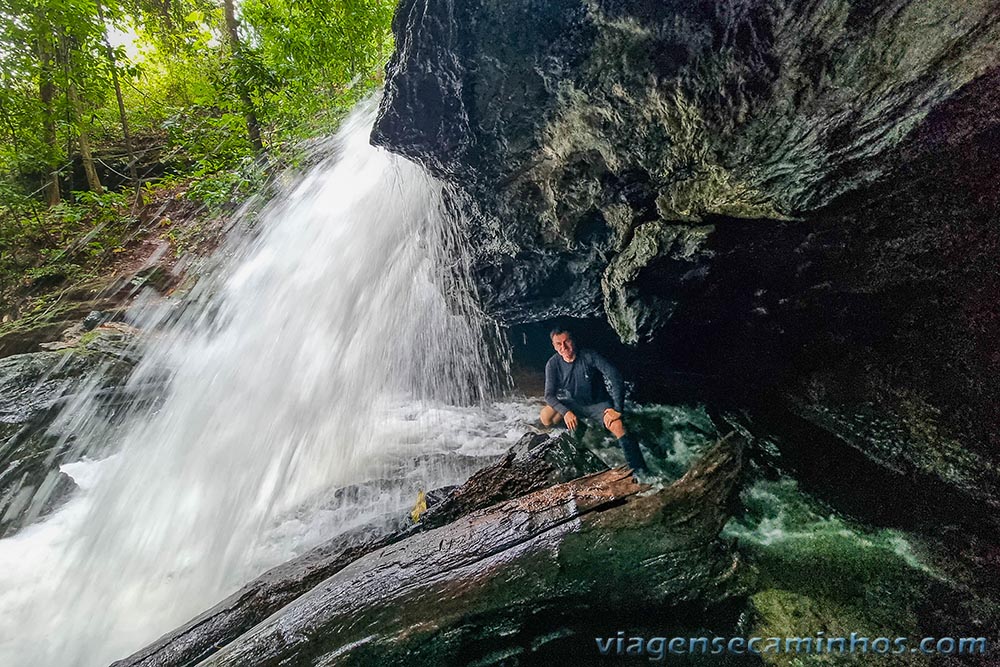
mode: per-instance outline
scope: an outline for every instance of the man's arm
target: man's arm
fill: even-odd
[[[597,352],[591,351],[591,365],[599,371],[609,386],[613,405],[616,411],[622,412],[623,408],[625,388],[623,379],[617,368]]]
[[[544,398],[547,404],[564,416],[570,409],[559,401],[557,396],[559,385],[558,370],[553,358],[548,361],[545,368],[545,385]]]

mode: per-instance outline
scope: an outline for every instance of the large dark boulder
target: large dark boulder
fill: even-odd
[[[995,296],[1000,292],[1000,164],[995,155],[1000,142],[1000,1],[905,0],[808,2],[804,0],[528,1],[402,1],[393,24],[397,41],[372,142],[416,160],[454,186],[473,255],[473,271],[485,308],[509,325],[569,315],[605,317],[623,341],[638,346],[633,374],[653,394],[670,373],[687,373],[806,420],[878,464],[904,475],[934,477],[991,513],[1000,508],[1000,313]]]

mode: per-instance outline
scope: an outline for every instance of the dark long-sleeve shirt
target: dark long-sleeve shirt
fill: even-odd
[[[623,410],[624,392],[624,385],[622,377],[616,368],[600,354],[585,348],[579,350],[574,361],[570,363],[565,362],[559,354],[555,354],[547,361],[545,369],[545,402],[564,416],[570,409],[559,399],[570,400],[581,405],[589,405],[609,400],[605,382],[610,385],[612,406],[619,412]]]

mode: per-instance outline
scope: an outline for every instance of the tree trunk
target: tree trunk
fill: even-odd
[[[20,152],[20,141],[16,127],[9,112],[0,99],[0,115],[2,115],[5,123],[9,130],[11,138],[11,144],[16,154]],[[23,177],[22,164],[20,160],[15,161],[18,177]],[[3,293],[3,286],[0,284],[0,293]]]
[[[247,124],[249,137],[254,147],[255,151],[259,153],[263,151],[260,127],[246,83],[242,77],[242,68],[238,68],[236,85],[244,110],[244,114]],[[226,27],[233,59],[239,66],[242,62],[242,47],[239,36],[239,25],[235,15],[234,0],[225,0],[224,7]]]
[[[55,93],[54,74],[54,47],[51,26],[44,14],[36,17],[38,21],[38,31],[37,54],[40,66],[39,73],[39,94],[43,110],[43,139],[48,149],[45,165],[48,170],[45,179],[46,200],[51,207],[61,201],[57,158],[58,152],[54,102]]]
[[[139,187],[139,180],[134,152],[119,80],[116,61],[107,31],[102,2],[97,0],[96,4],[98,15],[101,25],[106,55],[113,82],[126,151],[127,155],[129,176],[134,187]]]
[[[731,434],[712,447],[679,481],[648,496],[626,469],[605,470],[499,502],[495,500],[588,467],[592,462],[573,454],[565,436],[550,446],[536,440],[511,453],[448,495],[461,514],[438,528],[422,523],[393,537],[377,536],[356,546],[330,544],[266,574],[177,633],[114,666],[170,667],[197,664],[201,667],[262,667],[266,665],[406,664],[411,665],[469,664],[484,658],[534,651],[557,635],[592,648],[594,619],[613,618],[624,624],[656,618],[662,632],[687,623],[692,612],[723,611],[739,588],[734,582],[738,564],[728,542],[718,536],[736,504],[742,461],[743,439]],[[570,470],[559,470],[569,452]],[[518,472],[529,478],[517,483]]]
[[[86,123],[84,119],[84,113],[77,90],[76,84],[71,79],[67,91],[76,118],[77,130],[77,140],[89,189],[98,194],[103,194],[104,190],[96,170]]]
[[[168,33],[172,34],[174,30],[174,25],[172,13],[172,0],[163,0],[160,4],[160,10],[164,21],[164,25]]]
[[[474,474],[462,486],[427,493],[430,507],[418,524],[401,526],[394,530],[380,526],[366,526],[338,537],[289,562],[272,569],[219,604],[130,657],[114,663],[113,667],[159,667],[191,664],[215,651],[219,645],[228,643],[360,557],[421,532],[444,524],[476,511],[527,493],[594,472],[606,470],[607,466],[589,450],[580,447],[568,437],[552,438],[544,434],[527,434],[502,457]]]

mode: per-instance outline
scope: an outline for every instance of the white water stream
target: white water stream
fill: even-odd
[[[442,187],[414,165],[368,145],[374,110],[369,106],[352,115],[336,138],[335,156],[310,171],[237,231],[221,251],[225,258],[177,318],[163,305],[152,305],[134,315],[143,330],[156,330],[130,383],[138,387],[169,376],[159,404],[137,410],[114,432],[113,455],[64,466],[82,489],[60,511],[0,542],[0,665],[43,667],[97,666],[122,658],[218,601],[260,572],[343,530],[412,504],[415,487],[459,482],[471,469],[470,456],[494,454],[509,446],[528,407],[514,404],[475,408],[498,380],[488,362],[492,330],[478,315],[465,289],[462,262],[446,251],[455,229],[442,204]],[[84,396],[67,415],[83,453],[109,435],[92,399]],[[362,484],[357,501],[331,500],[331,490],[351,484]]]

